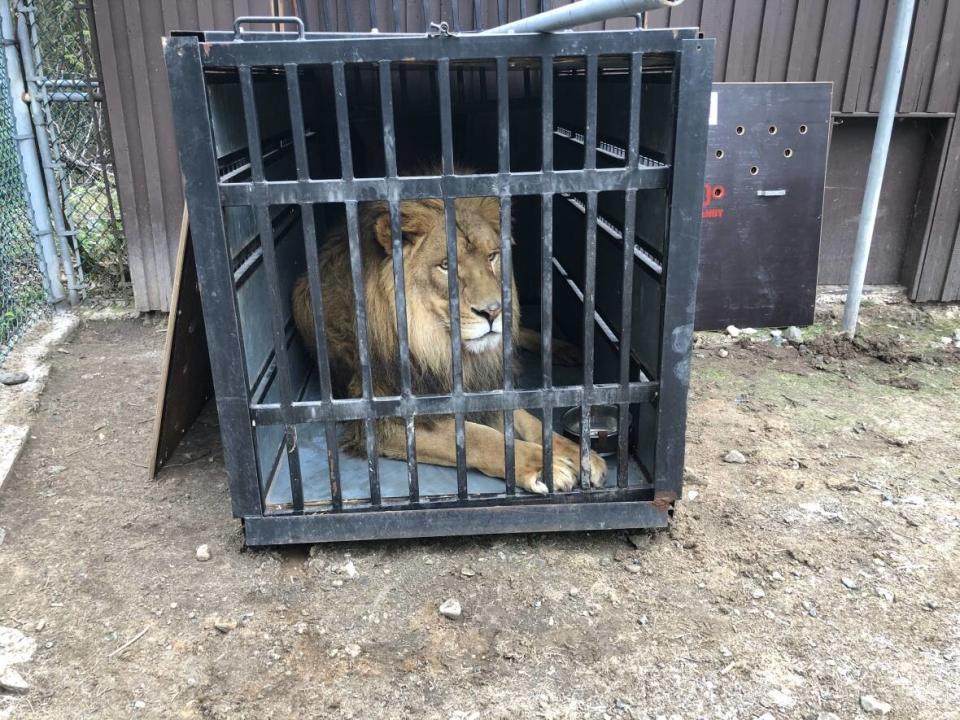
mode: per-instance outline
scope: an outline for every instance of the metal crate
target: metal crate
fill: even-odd
[[[713,43],[690,29],[507,35],[313,34],[206,32],[169,37],[165,45],[175,120],[233,510],[252,545],[358,539],[663,526],[681,489]],[[387,201],[390,209],[402,390],[396,396],[374,396],[367,362],[361,397],[333,397],[322,313],[317,304],[318,361],[313,364],[291,326],[289,296],[293,276],[306,270],[314,293],[320,291],[318,244],[325,237],[320,218],[339,213],[347,223],[353,288],[359,287],[362,271],[357,209],[369,201]],[[503,284],[503,388],[475,392],[465,390],[462,377],[454,201],[463,197],[499,197],[503,278],[517,266],[519,297]],[[453,380],[450,394],[418,396],[411,391],[399,220],[401,200],[439,198],[445,206]],[[542,443],[548,495],[528,494],[515,487],[513,410],[524,408],[542,417],[544,439],[558,429],[561,408],[580,408],[581,458],[589,451],[591,406],[615,405],[620,433],[605,488],[589,488],[582,470],[580,488],[557,493],[551,479],[552,442]],[[503,413],[505,480],[492,480],[466,467],[465,417],[476,412]],[[427,414],[455,417],[456,469],[418,464],[414,453],[418,420]],[[509,319],[519,302],[532,307],[544,350],[515,377],[516,344]],[[406,462],[379,458],[372,424],[382,417],[402,417],[406,433]],[[404,175],[404,148],[429,136],[440,162],[434,175]],[[551,342],[560,334],[581,345],[582,365],[572,377],[552,365]],[[351,457],[339,449],[338,427],[354,420],[366,426],[366,458]],[[493,138],[469,175],[454,170],[468,138]],[[364,295],[355,297],[359,355],[369,360]]]

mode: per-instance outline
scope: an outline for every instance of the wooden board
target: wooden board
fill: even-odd
[[[187,213],[184,209],[182,222],[163,362],[149,466],[152,479],[171,456],[208,401],[214,394],[200,299],[200,294]]]

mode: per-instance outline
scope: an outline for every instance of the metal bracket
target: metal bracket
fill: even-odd
[[[778,197],[785,196],[787,193],[786,189],[777,189],[773,190],[757,190],[757,196],[762,197]]]
[[[301,18],[294,16],[240,16],[235,19],[234,26],[234,36],[233,41],[242,41],[243,31],[241,27],[242,24],[267,24],[277,26],[285,24],[294,24],[297,26],[298,40],[305,40],[305,25]]]
[[[428,36],[433,37],[446,37],[450,36],[449,25],[446,21],[441,21],[440,23],[430,22],[428,29]]]

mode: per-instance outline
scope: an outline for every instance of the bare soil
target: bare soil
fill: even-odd
[[[471,720],[490,718],[775,718],[861,718],[860,697],[868,694],[893,706],[891,717],[915,720],[960,718],[960,351],[939,341],[960,326],[956,308],[868,307],[860,344],[835,339],[837,311],[824,310],[803,347],[771,345],[764,330],[745,342],[714,334],[698,335],[688,436],[688,484],[669,531],[632,535],[611,532],[487,537],[246,550],[230,508],[215,420],[207,416],[158,482],[145,477],[164,329],[153,321],[87,322],[53,362],[25,452],[0,494],[0,626],[16,628],[38,641],[35,658],[17,667],[32,687],[18,700],[0,694],[0,713],[19,718],[409,718]],[[437,607],[450,597],[463,604],[461,620],[442,618]],[[729,449],[742,451],[746,464],[722,462]],[[198,563],[194,553],[201,543],[210,546],[211,560]]]

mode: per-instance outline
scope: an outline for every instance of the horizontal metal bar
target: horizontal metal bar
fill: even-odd
[[[230,35],[207,34],[201,48],[201,57],[206,67],[235,67],[246,64],[281,65],[291,62],[309,64],[338,62],[362,63],[417,60],[426,61],[486,58],[506,54],[522,57],[583,55],[588,54],[670,53],[679,51],[682,40],[695,37],[696,29],[665,29],[661,30],[589,31],[572,34],[510,36],[458,35],[429,37],[425,34],[407,34],[401,35],[371,34],[342,37],[331,35],[316,37],[309,34],[301,42],[279,42],[268,34],[246,35],[242,43],[229,42]],[[167,46],[192,42],[195,38],[171,37]]]
[[[585,24],[633,15],[643,12],[674,7],[681,4],[684,0],[583,0],[560,7],[487,30],[481,34],[504,34],[552,32],[569,29]]]
[[[517,504],[492,507],[433,508],[421,510],[383,510],[359,513],[343,512],[244,518],[245,541],[248,546],[351,540],[385,539],[507,533],[526,533],[560,531],[606,530],[648,527],[665,527],[668,523],[669,513],[657,509],[652,502],[633,501],[556,504]]]
[[[458,412],[468,413],[542,407],[548,399],[554,407],[580,405],[583,397],[583,389],[579,386],[564,386],[550,389],[515,390],[511,391],[497,390],[463,394],[458,397],[445,395],[421,396],[405,399],[399,396],[379,396],[372,399],[339,399],[328,402],[318,401],[294,403],[291,409],[291,421],[297,423],[305,422],[342,421],[381,417],[401,417],[407,413],[414,415],[449,415]],[[658,394],[659,382],[632,382],[625,396],[619,384],[596,384],[587,399],[590,405],[645,402],[651,401]],[[262,425],[284,423],[279,404],[251,405],[251,412],[256,423]]]
[[[507,176],[492,174],[462,175],[442,177],[356,178],[347,183],[340,179],[298,181],[229,183],[219,185],[223,205],[293,204],[327,202],[376,201],[388,197],[402,200],[447,197],[475,197],[513,195],[540,195],[544,193],[568,193],[658,189],[666,187],[670,176],[670,168],[666,166],[649,167],[641,166],[633,169],[621,168],[564,170],[549,172],[514,172]]]

